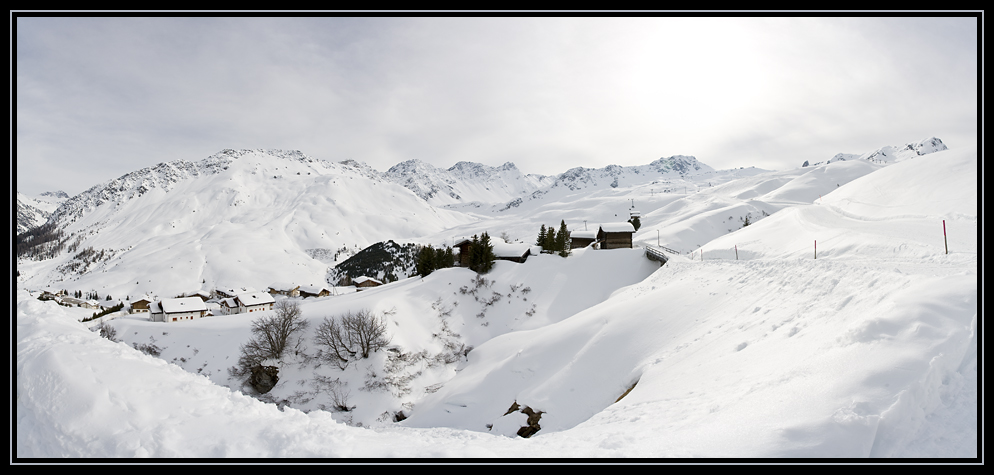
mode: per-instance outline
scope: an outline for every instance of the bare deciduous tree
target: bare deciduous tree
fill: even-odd
[[[368,358],[369,354],[385,347],[389,344],[389,339],[386,334],[386,323],[384,317],[376,317],[371,311],[364,309],[354,313],[350,311],[339,317],[325,318],[316,331],[315,342],[327,350],[324,354],[324,359],[338,365],[341,369],[345,369],[349,363],[360,358]]]
[[[298,348],[302,341],[300,335],[308,325],[308,321],[303,319],[302,312],[297,301],[288,299],[284,299],[277,302],[273,308],[275,314],[261,317],[253,323],[251,329],[253,336],[247,343],[241,346],[241,354],[238,365],[242,373],[248,374],[251,368],[268,359],[281,360],[289,350]]]

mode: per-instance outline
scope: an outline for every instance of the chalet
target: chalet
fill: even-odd
[[[310,285],[306,286],[302,285],[299,288],[299,293],[300,297],[304,298],[313,297],[324,297],[330,295],[331,293],[329,290],[323,287]]]
[[[365,288],[369,288],[376,287],[382,285],[382,281],[365,276],[361,276],[352,280],[355,286],[357,291]]]
[[[150,320],[158,322],[172,322],[202,318],[207,314],[208,310],[206,304],[198,297],[185,297],[181,298],[171,298],[152,303],[149,307]]]
[[[597,232],[597,241],[600,249],[632,248],[632,237],[635,232],[634,226],[629,222],[618,222],[616,223],[607,223],[601,224]]]
[[[269,285],[268,292],[271,294],[275,294],[284,295],[290,297],[298,297],[300,293],[299,291],[300,287],[299,285],[294,285],[289,283],[281,282],[277,282]]]
[[[211,299],[211,294],[207,291],[203,290],[199,290],[193,294],[189,295],[193,297],[198,297],[202,299],[202,301],[206,302],[206,301]]]
[[[517,243],[511,244],[499,240],[495,240],[492,245],[495,258],[499,260],[506,260],[519,263],[523,263],[531,253],[531,246],[528,244]]]
[[[147,313],[150,311],[148,306],[152,303],[152,299],[148,297],[143,297],[135,301],[131,302],[131,307],[129,313],[133,314],[138,313]]]
[[[266,292],[255,291],[238,294],[235,298],[238,308],[238,313],[248,313],[267,310],[271,310],[275,300],[272,295]]]
[[[570,249],[585,248],[597,240],[597,231],[580,231],[578,230],[570,232]]]
[[[100,308],[100,305],[98,301],[94,300],[90,299],[92,300],[81,301],[79,304],[80,307],[91,309],[96,309]]]

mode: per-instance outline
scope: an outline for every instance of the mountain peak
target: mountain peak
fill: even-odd
[[[814,164],[814,166],[831,163],[838,161],[855,160],[865,160],[877,163],[882,163],[887,164],[949,149],[940,139],[935,137],[931,137],[915,142],[911,142],[901,146],[885,146],[864,154],[842,153],[838,153],[826,162],[819,162]]]

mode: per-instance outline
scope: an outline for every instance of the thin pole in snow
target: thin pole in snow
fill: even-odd
[[[735,245],[735,250],[736,260],[738,260],[737,245]]]
[[[948,254],[948,243],[946,233],[946,229],[945,220],[943,220],[943,229],[945,248],[945,253]]]
[[[815,239],[814,244],[814,259],[817,259],[817,242]]]

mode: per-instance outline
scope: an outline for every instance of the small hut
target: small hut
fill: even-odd
[[[498,240],[495,240],[492,245],[495,258],[499,260],[506,260],[518,263],[523,263],[531,253],[531,246],[528,244],[520,244],[522,243],[513,244],[502,242]]]
[[[597,231],[580,231],[579,230],[570,232],[570,249],[585,248],[597,239]]]
[[[597,233],[597,240],[601,249],[633,248],[632,237],[635,232],[634,226],[629,222],[618,222],[616,223],[607,223],[601,224]]]
[[[308,286],[301,285],[299,288],[299,293],[300,297],[304,298],[313,297],[324,297],[329,295],[332,293],[327,289],[320,286],[306,285]]]
[[[357,291],[362,289],[376,287],[382,285],[382,281],[365,276],[361,276],[353,279]]]
[[[456,261],[456,265],[463,267],[469,267],[469,248],[471,243],[470,239],[463,238],[455,243],[452,248],[459,248],[459,255]]]

